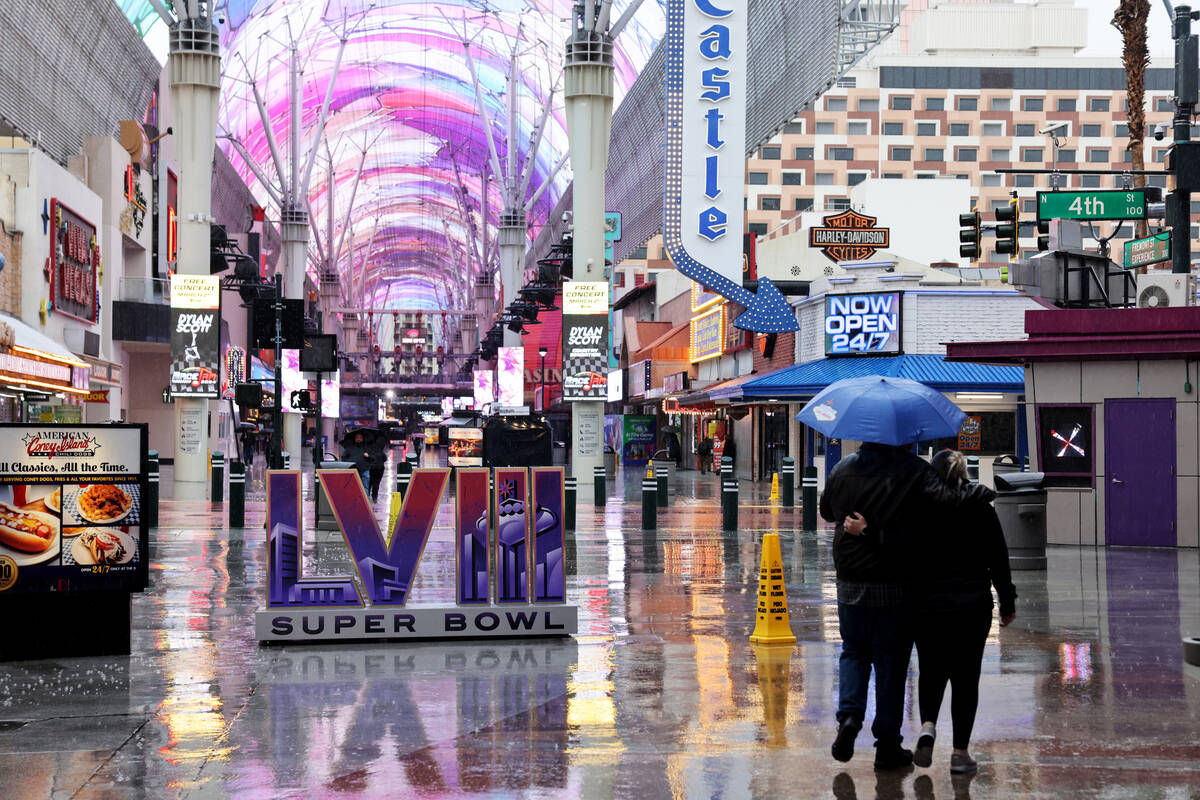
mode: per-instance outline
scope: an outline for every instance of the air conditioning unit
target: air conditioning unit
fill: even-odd
[[[1138,276],[1136,307],[1141,308],[1158,308],[1188,306],[1196,306],[1197,279],[1193,275],[1162,272],[1154,272]]]

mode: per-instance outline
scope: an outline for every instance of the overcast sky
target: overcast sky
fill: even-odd
[[[1076,0],[1076,4],[1089,10],[1088,37],[1089,44],[1081,55],[1119,57],[1121,49],[1121,35],[1111,24],[1112,15],[1118,4],[1117,0]],[[1157,66],[1169,67],[1173,61],[1173,42],[1171,38],[1171,21],[1161,0],[1152,0],[1148,28],[1150,53]],[[1194,31],[1200,34],[1200,23],[1194,23]],[[1172,0],[1172,6],[1179,4]]]

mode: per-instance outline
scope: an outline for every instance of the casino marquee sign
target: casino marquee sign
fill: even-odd
[[[848,210],[837,214],[824,217],[822,226],[810,228],[810,247],[821,249],[828,258],[835,262],[856,261],[872,258],[876,251],[889,246],[889,229],[875,226],[878,218]]]

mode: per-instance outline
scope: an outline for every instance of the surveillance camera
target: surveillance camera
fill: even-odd
[[[1155,124],[1154,135],[1155,140],[1162,141],[1166,135],[1167,129],[1167,125],[1164,123]]]
[[[1039,133],[1043,135],[1050,134],[1065,129],[1068,123],[1064,121],[1060,121],[1055,123],[1050,124],[1039,130]]]

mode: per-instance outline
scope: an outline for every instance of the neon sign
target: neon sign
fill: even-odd
[[[901,292],[853,295],[831,295],[826,297],[824,327],[827,355],[839,355],[873,353],[899,353],[901,348],[900,316],[901,312]]]
[[[350,577],[303,577],[301,564],[302,538],[301,477],[299,471],[270,471],[267,478],[267,603],[256,615],[256,632],[261,641],[307,641],[385,638],[418,638],[570,635],[577,630],[577,608],[565,604],[565,544],[562,524],[563,468],[507,468],[494,470],[494,491],[489,491],[490,469],[464,468],[457,470],[454,524],[456,607],[408,607],[415,578],[450,478],[450,469],[416,469],[388,536],[382,535],[358,473],[353,470],[323,470],[318,476],[357,570],[359,582]]]

